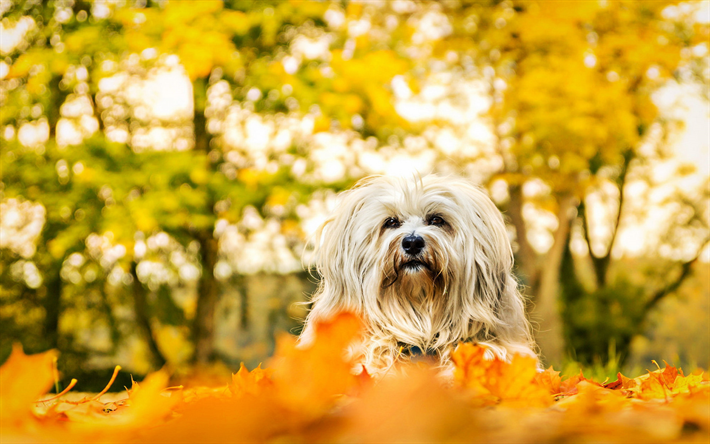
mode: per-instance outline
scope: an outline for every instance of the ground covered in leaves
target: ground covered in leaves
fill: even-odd
[[[352,365],[341,358],[344,349],[356,335],[360,324],[355,317],[345,314],[318,327],[316,343],[309,349],[296,349],[294,337],[283,336],[267,369],[241,369],[219,388],[194,386],[168,387],[169,375],[161,371],[134,385],[119,399],[107,403],[103,393],[69,402],[66,394],[53,397],[46,395],[53,383],[53,352],[27,356],[18,348],[0,369],[0,443],[21,442],[299,442],[315,443],[352,442],[540,442],[708,442],[710,438],[710,386],[706,372],[687,375],[670,365],[633,379],[619,374],[617,381],[600,383],[579,375],[564,379],[553,369],[538,374],[532,358],[516,356],[511,363],[484,359],[484,349],[465,343],[454,352],[455,373],[453,383],[443,381],[436,370],[423,363],[397,368],[376,381],[366,374],[352,375]]]

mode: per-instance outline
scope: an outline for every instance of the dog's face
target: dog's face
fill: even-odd
[[[363,339],[363,362],[381,369],[399,358],[402,346],[410,345],[440,354],[443,363],[450,347],[460,341],[472,340],[485,343],[493,353],[503,357],[514,351],[534,356],[523,300],[511,271],[513,256],[502,215],[484,192],[463,179],[429,176],[407,179],[380,177],[367,178],[341,195],[339,204],[332,215],[321,227],[314,240],[315,264],[321,278],[319,287],[312,299],[313,306],[300,340],[306,344],[312,337],[311,321],[345,310],[360,314],[367,326]]]
[[[443,297],[445,287],[455,278],[455,270],[460,264],[456,252],[462,249],[467,227],[457,216],[453,199],[436,193],[431,189],[399,189],[391,189],[392,195],[387,199],[383,198],[377,199],[383,208],[371,210],[378,213],[379,219],[372,219],[371,223],[379,222],[379,227],[374,227],[377,232],[372,238],[380,261],[379,267],[381,286],[381,295],[388,291],[402,293],[413,299],[432,297],[437,293]]]
[[[423,285],[432,284],[448,285],[459,279],[474,279],[478,268],[487,271],[497,269],[502,272],[511,265],[512,255],[501,214],[485,193],[464,180],[427,176],[423,178],[406,179],[378,177],[365,180],[343,195],[340,206],[321,234],[321,250],[326,267],[340,274],[346,269],[358,270],[360,276],[376,277],[381,288],[385,289],[399,283],[415,281]]]
[[[512,265],[512,252],[501,214],[484,192],[462,179],[426,176],[409,179],[382,177],[368,178],[341,196],[340,204],[332,216],[323,226],[316,239],[316,265],[322,277],[321,287],[314,297],[314,312],[354,311],[363,315],[372,328],[401,342],[422,347],[441,347],[454,341],[468,338],[480,331],[492,332],[494,325],[506,324],[505,313],[515,306],[516,316],[523,314],[515,282],[510,273]],[[524,315],[519,321],[525,324]]]

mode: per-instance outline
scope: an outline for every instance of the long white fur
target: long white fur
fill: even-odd
[[[338,207],[320,228],[313,239],[314,263],[321,280],[311,300],[312,306],[300,340],[304,345],[313,340],[315,321],[329,318],[341,311],[350,311],[362,316],[366,327],[358,353],[369,372],[376,374],[390,367],[400,357],[400,343],[436,351],[443,366],[447,363],[450,349],[461,341],[474,341],[486,345],[493,354],[507,360],[515,353],[536,356],[528,322],[525,316],[525,304],[512,273],[513,255],[501,213],[483,191],[461,178],[430,175],[409,179],[378,176],[363,179],[353,188],[341,194]],[[406,259],[401,246],[402,238],[413,232],[425,239],[423,255],[431,270],[410,271],[399,267]],[[428,225],[426,220],[434,214],[440,215],[449,225],[444,227]],[[385,219],[397,217],[403,223],[398,229],[383,228]]]

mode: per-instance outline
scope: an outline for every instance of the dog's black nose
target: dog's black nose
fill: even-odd
[[[425,244],[424,239],[420,236],[413,234],[404,237],[402,241],[402,248],[408,255],[415,256],[419,254],[423,248]]]

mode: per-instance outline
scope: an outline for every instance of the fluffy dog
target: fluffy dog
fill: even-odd
[[[370,373],[381,373],[399,359],[419,355],[433,356],[445,366],[450,351],[458,342],[471,341],[486,345],[490,353],[509,360],[513,352],[535,356],[528,322],[525,316],[524,301],[512,272],[513,256],[502,215],[484,192],[462,178],[428,176],[409,179],[386,177],[368,177],[341,195],[338,207],[317,232],[313,240],[315,268],[321,277],[318,289],[312,296],[312,306],[300,339],[302,344],[312,341],[314,321],[329,318],[339,311],[349,311],[360,315],[366,325],[357,354]]]

